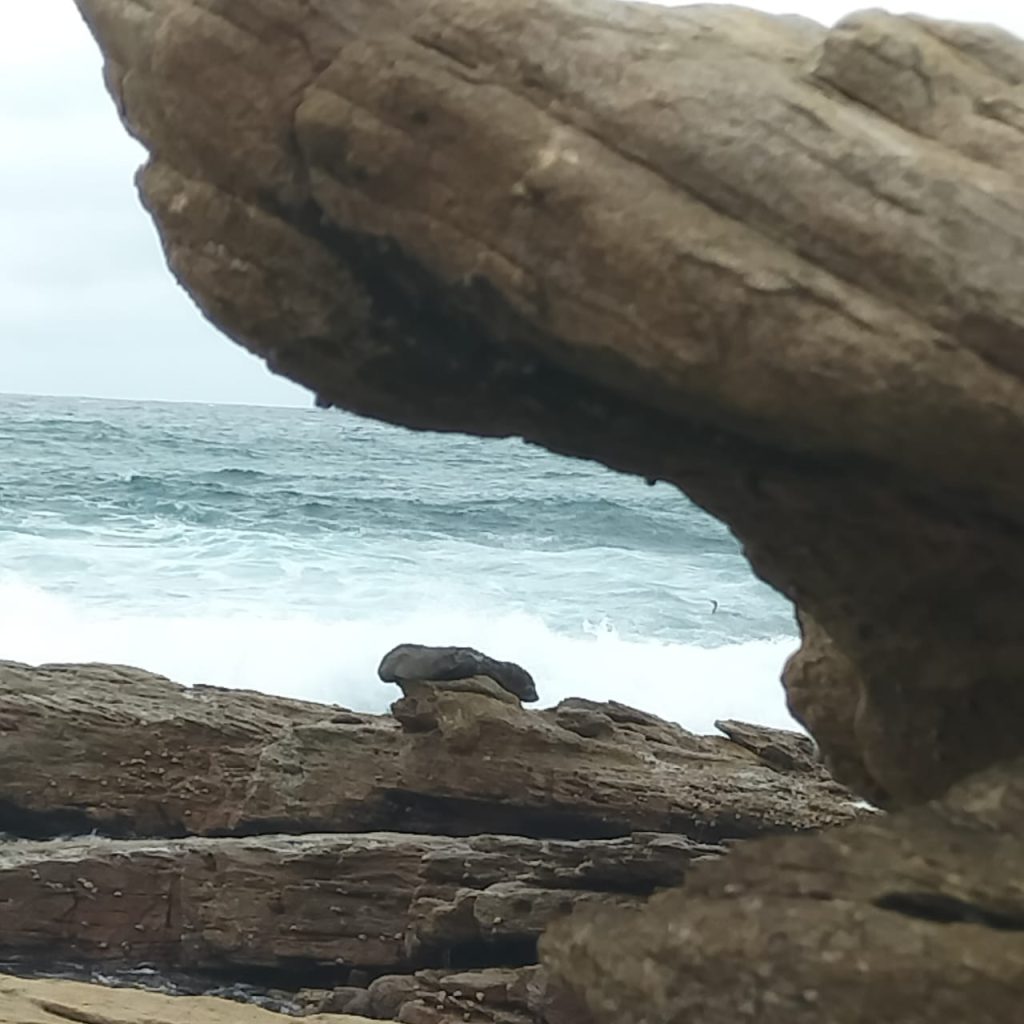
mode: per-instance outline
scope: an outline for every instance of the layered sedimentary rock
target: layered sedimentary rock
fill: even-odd
[[[663,8],[598,0],[148,0],[77,0],[106,57],[106,77],[125,123],[151,153],[138,181],[175,273],[206,314],[229,335],[329,403],[411,426],[513,435],[676,485],[733,527],[757,572],[796,602],[808,642],[788,670],[792,706],[810,722],[835,770],[876,802],[911,803],[942,792],[954,779],[1021,750],[1024,544],[1024,292],[1017,268],[1023,250],[1024,46],[1002,31],[871,12],[847,17],[834,28],[727,7]]]
[[[769,1024],[860,1024],[867,1019],[913,1024],[943,1024],[953,1019],[1002,1024],[1016,1020],[1024,978],[1024,763],[1011,762],[961,783],[941,801],[889,815],[855,811],[847,794],[827,779],[806,737],[722,721],[725,738],[699,737],[624,705],[573,700],[547,712],[526,711],[508,692],[483,680],[407,685],[393,719],[244,692],[182,687],[138,670],[99,665],[35,668],[4,663],[0,712],[6,825],[38,830],[116,824],[125,831],[168,828],[150,809],[161,798],[217,834],[225,806],[241,808],[236,831],[266,831],[270,822],[232,782],[259,771],[249,759],[290,732],[293,745],[330,723],[364,729],[375,741],[321,740],[261,779],[269,791],[286,789],[296,831],[337,798],[339,831],[332,834],[23,839],[0,841],[0,962],[53,971],[67,963],[113,975],[141,964],[231,991],[258,978],[260,997],[291,1012],[351,1013],[415,1024],[481,1024],[716,1024],[749,1018]],[[461,829],[486,819],[507,825],[541,821],[560,838],[345,831],[359,825],[345,793],[322,790],[360,777],[360,761],[381,764],[382,735],[392,737],[388,757],[401,765],[404,744],[417,751],[416,766],[440,766],[417,777],[424,809],[413,821],[438,833],[479,784],[486,812],[453,818]],[[525,817],[522,806],[495,818],[492,770],[468,771],[455,799],[448,762],[470,755],[505,772],[561,748],[560,778],[584,764],[593,775],[579,791],[582,816]],[[694,786],[705,796],[673,810],[676,833],[639,831],[624,802],[656,790],[662,775],[675,787]],[[630,834],[595,839],[593,807],[606,804],[604,817]],[[715,842],[706,841],[716,785],[723,811]],[[93,782],[118,813],[106,818],[91,803]],[[97,992],[92,1020],[104,1020],[106,995]],[[736,805],[742,794],[745,826],[736,830]],[[55,791],[62,802],[42,807],[40,795]],[[435,804],[424,799],[434,782],[440,789]],[[813,821],[840,826],[813,832]]]
[[[705,861],[725,856],[739,839],[850,822],[868,814],[824,772],[807,737],[733,722],[721,723],[726,736],[702,737],[626,705],[573,699],[545,711],[525,710],[518,698],[489,678],[403,683],[391,715],[372,715],[250,692],[183,686],[138,669],[99,665],[30,666],[0,661],[0,865],[0,963],[13,969],[140,982],[139,968],[157,969],[156,982],[182,992],[222,992],[292,1012],[348,1012],[413,1024],[539,1024],[564,996],[537,964],[537,943],[544,930],[582,907],[638,908],[653,894],[678,884]]]
[[[654,897],[641,911],[583,912],[571,921],[555,924],[541,944],[565,1011],[550,1015],[548,1024],[719,1024],[751,1019],[763,1024],[857,1024],[877,1020],[914,1024],[940,1024],[957,1019],[979,1024],[1008,1024],[1019,1019],[1024,980],[1024,763],[1017,760],[958,784],[941,802],[810,836],[767,840],[737,847],[728,857],[694,868],[683,887]]]
[[[30,961],[140,963],[189,971],[264,970],[267,983],[315,974],[336,986],[350,983],[353,970],[372,976],[431,968],[463,969],[488,964],[534,964],[537,940],[547,926],[581,905],[638,906],[653,892],[681,882],[691,863],[723,854],[724,849],[675,836],[645,833],[618,840],[558,841],[499,836],[455,837],[365,833],[357,835],[263,836],[240,839],[110,840],[95,838],[0,843],[0,956],[19,956]]]
[[[781,768],[725,737],[702,737],[632,708],[573,699],[541,712],[528,711],[508,692],[485,680],[468,690],[409,683],[392,715],[365,715],[334,707],[237,690],[183,686],[141,670],[99,665],[29,666],[0,661],[0,831],[36,838],[96,829],[114,836],[165,836],[389,830],[456,835],[495,832],[547,838],[609,838],[641,831],[664,831],[708,842],[842,823],[858,814],[849,795],[814,764]]]

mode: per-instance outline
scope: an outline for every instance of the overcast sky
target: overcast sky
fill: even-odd
[[[262,363],[223,338],[200,315],[166,270],[152,225],[139,206],[131,179],[143,152],[124,132],[101,82],[99,55],[70,0],[7,1],[0,43],[0,319],[0,391],[129,398],[309,405],[310,397],[293,384],[271,376]],[[876,7],[999,24],[1024,35],[1024,0],[919,0],[915,3],[821,0],[763,0],[748,5],[778,13],[797,12],[828,24],[857,7]]]

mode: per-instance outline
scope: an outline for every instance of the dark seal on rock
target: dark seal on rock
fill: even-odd
[[[449,681],[478,676],[490,677],[505,689],[525,702],[538,701],[538,694],[532,677],[527,671],[514,663],[495,660],[472,648],[458,647],[436,647],[402,643],[384,656],[377,673],[383,682],[398,683],[429,681]]]

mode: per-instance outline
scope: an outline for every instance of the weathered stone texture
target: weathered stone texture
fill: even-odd
[[[542,941],[543,959],[574,1007],[583,1007],[591,1024],[716,1024],[749,1019],[764,1024],[862,1024],[875,1019],[910,1024],[943,1024],[954,1019],[980,1024],[1009,1024],[1019,1018],[1024,979],[1024,764],[1018,760],[960,783],[940,802],[891,815],[881,815],[812,836],[772,839],[737,846],[728,857],[693,868],[683,887],[655,896],[643,909],[587,911],[554,925]],[[555,1015],[550,1024],[575,1024],[577,1017]]]
[[[163,836],[387,830],[458,835],[491,832],[558,838],[615,837],[638,831],[665,831],[708,841],[841,823],[857,815],[848,793],[823,774],[798,769],[783,771],[723,738],[695,736],[680,727],[621,705],[574,700],[540,713],[523,709],[512,695],[492,684],[503,700],[483,690],[409,683],[395,708],[399,719],[244,691],[181,686],[141,670],[95,665],[31,667],[0,661],[0,830],[41,837],[96,828],[113,835]]]

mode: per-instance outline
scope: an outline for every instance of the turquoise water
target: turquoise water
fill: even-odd
[[[395,695],[373,671],[383,652],[399,641],[470,644],[532,670],[546,704],[569,695],[621,699],[702,729],[724,715],[787,722],[777,678],[795,633],[790,605],[754,579],[729,532],[664,483],[653,487],[592,464],[557,457],[522,443],[410,432],[332,411],[0,396],[0,441],[5,455],[0,494],[0,657],[30,661],[103,660],[141,665],[184,682],[242,686],[380,711]]]

